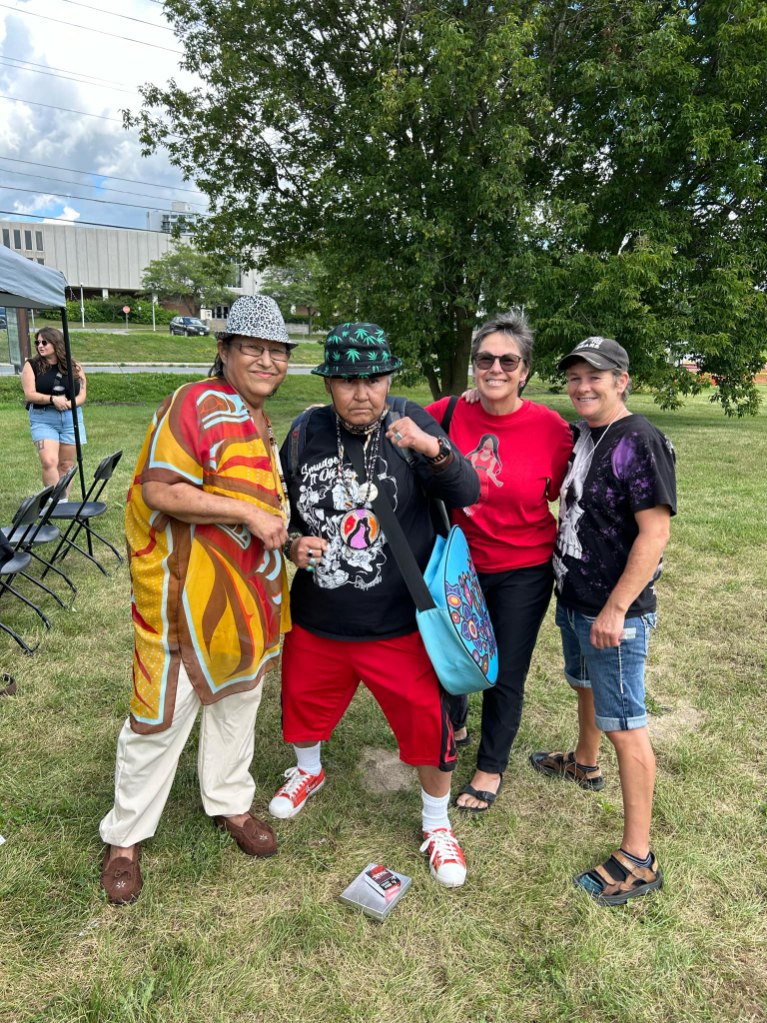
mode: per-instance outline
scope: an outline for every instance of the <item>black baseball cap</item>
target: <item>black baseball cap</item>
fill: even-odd
[[[585,361],[595,368],[600,370],[615,369],[622,371],[629,371],[629,357],[625,349],[615,340],[598,336],[592,336],[579,343],[572,351],[559,362],[558,369],[563,372],[574,362],[581,360]]]

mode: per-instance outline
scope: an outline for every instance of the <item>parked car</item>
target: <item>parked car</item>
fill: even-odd
[[[7,320],[5,307],[0,307],[0,329],[7,329]]]
[[[183,316],[179,316],[174,318],[170,321],[169,330],[171,335],[202,336],[206,336],[210,334],[209,328],[199,319],[195,317]]]

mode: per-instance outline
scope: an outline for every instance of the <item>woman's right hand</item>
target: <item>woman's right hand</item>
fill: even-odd
[[[248,513],[245,524],[253,534],[261,540],[267,550],[273,550],[280,549],[288,539],[288,532],[284,518],[280,515],[271,514],[253,505],[247,505]]]

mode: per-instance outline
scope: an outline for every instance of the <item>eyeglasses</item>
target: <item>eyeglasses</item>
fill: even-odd
[[[478,352],[473,359],[474,366],[478,369],[485,371],[491,369],[497,360],[499,362],[501,369],[507,372],[513,372],[523,360],[521,356],[511,354],[495,355],[489,352]]]
[[[288,351],[284,349],[277,349],[253,342],[233,342],[238,349],[247,357],[255,359],[262,357],[266,352],[275,364],[286,364],[289,360],[290,356]]]

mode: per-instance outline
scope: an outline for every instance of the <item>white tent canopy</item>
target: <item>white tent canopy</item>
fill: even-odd
[[[15,308],[56,308],[60,310],[68,368],[69,390],[74,395],[73,365],[66,310],[66,280],[61,271],[34,262],[0,245],[0,306]],[[73,402],[72,415],[81,492],[85,497],[85,485],[82,460],[82,451],[77,413]]]
[[[66,303],[65,293],[66,281],[61,271],[43,266],[24,257],[4,246],[0,246],[0,305],[13,308],[21,308],[34,307],[39,308],[64,307]]]

